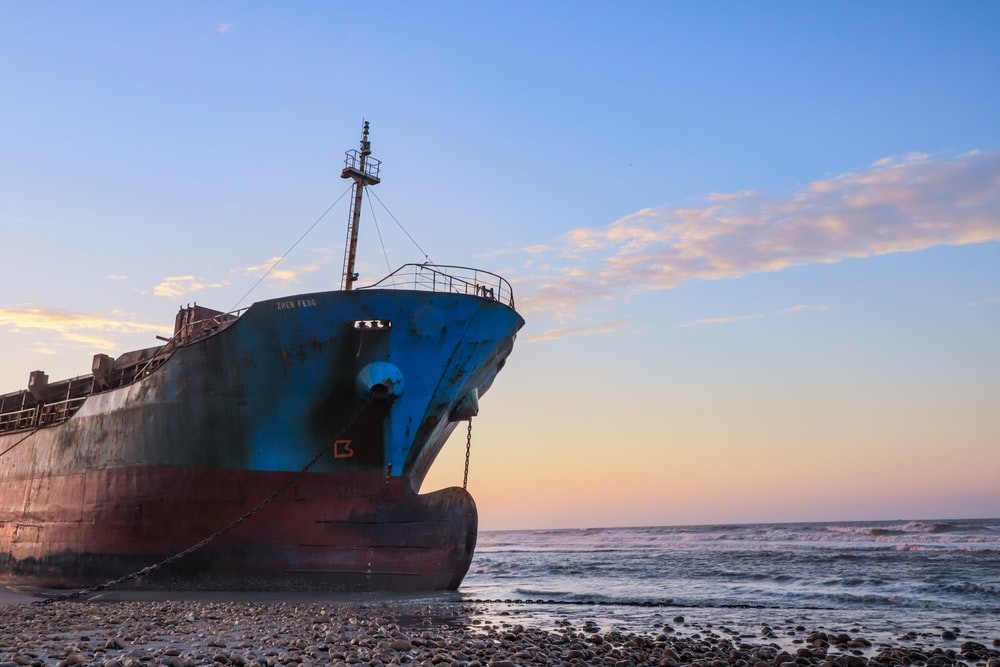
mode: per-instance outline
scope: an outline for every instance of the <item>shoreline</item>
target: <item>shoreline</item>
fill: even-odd
[[[27,595],[10,590],[0,600],[0,667],[97,665],[107,667],[228,665],[258,667],[366,664],[432,664],[507,667],[513,665],[698,665],[862,667],[866,665],[920,664],[937,665],[964,664],[1000,667],[1000,637],[974,639],[962,635],[960,628],[944,629],[939,637],[917,629],[892,640],[869,638],[863,632],[826,631],[816,619],[797,621],[786,617],[751,631],[669,613],[667,621],[647,633],[602,628],[592,620],[556,618],[548,629],[519,616],[517,609],[453,602],[384,601],[367,603],[260,601],[98,600],[41,604],[10,599]]]

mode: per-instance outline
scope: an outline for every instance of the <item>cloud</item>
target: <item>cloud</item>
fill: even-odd
[[[622,319],[599,325],[593,326],[556,329],[527,337],[525,342],[536,342],[552,340],[573,336],[612,333],[621,329],[630,321],[627,319]]]
[[[235,24],[229,23],[223,23],[218,25],[216,29],[218,33],[224,35],[230,32],[233,28]]]
[[[106,276],[106,279],[114,281],[123,281],[128,279],[128,276],[119,274],[113,274]]]
[[[82,347],[100,349],[115,349],[115,342],[104,337],[82,333],[68,332],[63,332],[60,337],[64,340],[77,343]]]
[[[175,297],[187,294],[195,293],[207,289],[215,289],[227,286],[229,282],[219,282],[211,283],[203,282],[203,279],[188,275],[186,276],[175,276],[163,278],[160,283],[154,285],[153,292],[155,295],[167,297]]]
[[[734,278],[751,273],[776,271],[809,263],[835,263],[848,259],[922,250],[943,245],[976,244],[1000,240],[1000,153],[975,151],[950,159],[935,159],[920,153],[880,159],[868,168],[813,182],[784,199],[775,199],[753,191],[708,194],[701,206],[644,208],[600,228],[572,228],[552,244],[537,244],[521,250],[534,274],[518,279],[521,303],[534,311],[569,313],[585,302],[639,292],[671,289],[689,281]]]
[[[0,326],[5,326],[12,331],[19,331],[27,329],[40,329],[63,332],[77,330],[89,330],[112,331],[118,333],[139,333],[143,332],[162,333],[165,328],[161,325],[155,325],[124,320],[106,318],[99,315],[30,307],[0,308]]]
[[[764,318],[764,314],[751,314],[749,315],[726,316],[702,319],[686,322],[679,325],[682,328],[688,328],[707,325],[724,325],[744,321]]]
[[[800,304],[783,309],[777,312],[780,314],[788,314],[810,312],[825,312],[829,310],[829,306],[823,305]]]
[[[293,267],[287,265],[277,268],[284,258],[278,257],[273,257],[263,263],[246,267],[231,269],[229,273],[256,277],[263,281],[264,279],[282,286],[297,283],[305,275],[321,269],[320,264],[314,262]],[[223,288],[230,285],[230,281],[226,280],[214,282],[210,282],[203,278],[192,275],[167,276],[154,286],[153,291],[155,295],[172,298],[195,293],[205,290]]]
[[[761,319],[769,316],[760,312],[755,314],[731,316],[724,316],[695,320],[682,323],[678,326],[681,328],[689,328],[706,325],[725,325],[744,321]],[[776,311],[773,315],[782,315],[804,313],[824,312],[829,310],[829,307],[824,305],[814,305],[800,304]]]
[[[31,331],[52,333],[57,335],[58,340],[81,347],[103,349],[112,349],[117,345],[106,337],[109,333],[131,334],[135,333],[170,334],[171,326],[155,325],[123,319],[114,319],[92,314],[63,311],[25,306],[13,308],[0,308],[0,326],[13,333],[21,333]],[[44,354],[54,354],[52,348],[36,341],[35,351]]]
[[[283,258],[279,257],[273,257],[261,264],[232,270],[231,273],[239,273],[257,277],[265,277],[269,280],[285,285],[297,283],[303,275],[319,270],[320,265],[316,263],[311,263],[295,267],[276,268]]]

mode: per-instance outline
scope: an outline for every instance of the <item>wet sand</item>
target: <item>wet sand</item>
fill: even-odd
[[[687,665],[755,667],[917,665],[965,664],[1000,667],[1000,639],[983,642],[964,639],[959,628],[943,631],[940,637],[908,632],[893,642],[873,642],[863,636],[828,632],[803,625],[763,626],[751,633],[705,623],[691,623],[679,615],[653,633],[632,633],[603,629],[593,622],[556,621],[557,628],[546,629],[519,624],[516,609],[499,609],[460,603],[389,602],[340,604],[331,602],[123,600],[37,604],[30,596],[0,588],[0,667],[96,665],[107,667],[230,665],[249,667],[404,664],[481,666],[540,665]]]

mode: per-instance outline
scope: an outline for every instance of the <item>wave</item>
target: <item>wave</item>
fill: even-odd
[[[912,521],[814,524],[774,524],[751,526],[718,526],[691,528],[602,529],[545,531],[524,531],[520,533],[481,534],[477,553],[499,556],[503,554],[572,554],[583,552],[613,556],[658,553],[673,551],[796,551],[814,549],[839,552],[862,550],[913,550],[1000,553],[1000,520],[985,522]]]
[[[937,588],[941,591],[952,594],[972,595],[993,596],[1000,596],[1000,584],[982,584],[971,582],[961,582],[944,585]]]
[[[569,591],[558,590],[538,589],[518,587],[513,590],[517,595],[528,596],[534,598],[538,597],[547,598],[564,598],[573,596],[575,594]]]
[[[871,528],[866,531],[869,535],[877,537],[891,536],[906,535],[906,530],[900,530],[884,528]]]
[[[668,600],[675,606],[828,609],[894,614],[897,608],[937,614],[941,610],[970,618],[1000,613],[1000,519],[982,520],[913,520],[798,524],[722,525],[697,527],[484,532],[462,591],[476,598],[542,600],[571,605],[660,606]]]
[[[586,604],[632,604],[633,597],[628,596],[618,596],[599,593],[587,592],[555,591],[525,587],[520,587],[512,589],[517,598],[530,599],[537,599]]]
[[[953,523],[914,521],[904,525],[902,529],[904,531],[936,534],[954,532],[964,529],[960,526]]]

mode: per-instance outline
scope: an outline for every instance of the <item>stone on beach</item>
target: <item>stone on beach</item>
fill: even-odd
[[[557,621],[558,631],[480,618],[482,608],[460,603],[422,604],[360,604],[133,601],[129,602],[57,602],[49,605],[17,604],[0,606],[0,667],[71,667],[82,665],[105,667],[314,667],[320,665],[456,665],[460,667],[502,667],[510,665],[677,665],[761,667],[874,667],[882,665],[974,665],[1000,667],[1000,651],[979,641],[950,642],[943,647],[905,643],[876,646],[853,629],[851,635],[793,623],[765,625],[771,634],[755,640],[732,629],[684,620],[684,633],[665,627],[657,634],[603,630],[590,620],[578,629]],[[780,635],[799,638],[779,644]]]

